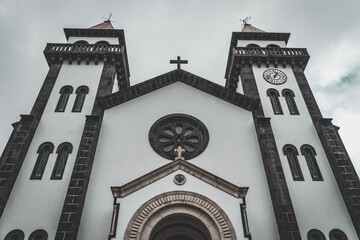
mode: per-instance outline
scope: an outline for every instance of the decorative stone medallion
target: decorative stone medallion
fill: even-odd
[[[175,184],[180,185],[181,185],[185,184],[186,180],[186,177],[182,174],[179,174],[175,175],[173,180]]]
[[[202,122],[194,117],[184,114],[172,114],[163,117],[154,123],[149,132],[149,140],[152,147],[159,155],[170,160],[179,159],[189,160],[197,156],[203,152],[208,144],[209,138],[208,130]]]
[[[276,69],[266,69],[263,74],[263,78],[268,82],[275,85],[280,85],[286,82],[287,81],[287,77],[285,73],[280,70]]]

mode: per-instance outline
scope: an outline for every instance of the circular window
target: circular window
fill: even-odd
[[[316,229],[311,229],[308,233],[307,235],[308,239],[309,240],[324,240],[326,239],[325,236],[320,230]]]
[[[188,160],[197,156],[203,152],[208,144],[209,138],[208,130],[202,122],[194,117],[183,114],[173,114],[162,117],[154,123],[149,132],[149,140],[151,145],[155,152],[156,152],[163,157],[171,160],[178,159],[183,159]]]
[[[330,240],[348,240],[348,239],[345,233],[342,231],[338,229],[334,229],[332,230],[331,230],[329,234]]]
[[[29,240],[46,240],[48,239],[48,235],[46,231],[41,229],[38,229],[31,233],[30,237],[29,235]]]
[[[10,232],[5,236],[5,240],[24,240],[24,233],[23,231],[19,229],[15,229]]]

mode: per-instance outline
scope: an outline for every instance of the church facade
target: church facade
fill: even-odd
[[[290,33],[270,33],[246,24],[241,32],[232,32],[224,87],[181,69],[182,59],[173,60],[178,69],[131,86],[124,31],[113,28],[109,20],[88,29],[64,29],[68,43],[47,44],[44,53],[50,68],[30,114],[21,116],[21,120],[13,124],[14,129],[1,156],[0,169],[0,239],[11,240],[31,239],[84,240],[114,239],[159,240],[232,240],[239,239],[300,240],[334,240],[358,239],[360,235],[360,181],[338,133],[338,127],[331,123],[331,119],[323,118],[304,74],[310,56],[305,48],[287,48]]]

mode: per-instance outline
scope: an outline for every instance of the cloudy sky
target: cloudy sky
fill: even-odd
[[[269,32],[291,32],[288,47],[307,47],[311,57],[305,72],[324,116],[334,119],[333,123],[341,127],[340,133],[356,168],[360,173],[360,148],[356,138],[360,131],[360,48],[358,39],[360,39],[360,0],[336,0],[255,0],[251,1],[235,0],[127,0],[106,0],[102,1],[86,0],[73,1],[67,0],[58,1],[42,0],[0,0],[0,121],[0,153],[3,149],[12,130],[11,123],[19,121],[19,114],[29,114],[48,69],[47,64],[42,52],[48,42],[54,43],[65,42],[63,27],[85,28],[98,24],[111,12],[114,28],[125,29],[125,33],[131,76],[131,85],[140,82],[174,69],[174,65],[169,65],[169,59],[174,59],[179,55],[189,60],[189,64],[183,67],[186,70],[222,85],[225,83],[224,76],[231,33],[241,29],[240,18],[251,16],[250,24]]]

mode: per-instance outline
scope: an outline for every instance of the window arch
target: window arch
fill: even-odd
[[[56,108],[55,112],[64,112],[70,95],[71,93],[72,95],[73,89],[71,86],[65,86],[61,88],[59,92],[60,94],[60,95]]]
[[[39,146],[37,153],[38,153],[38,157],[37,159],[30,179],[41,179],[43,175],[48,159],[51,153],[53,152],[54,146],[51,142],[45,142]]]
[[[270,48],[280,48],[280,46],[275,44],[269,44],[265,47]]]
[[[75,42],[74,43],[74,44],[79,45],[89,44],[88,41],[84,40],[79,40]]]
[[[76,93],[77,94],[74,103],[73,107],[72,112],[81,112],[85,99],[87,93],[88,95],[89,89],[87,86],[81,86],[77,88]]]
[[[302,173],[297,156],[298,154],[298,152],[295,146],[288,144],[283,147],[283,152],[286,157],[287,157],[290,168],[292,175],[294,181],[303,181],[304,179]]]
[[[245,46],[248,47],[255,48],[253,47],[258,48],[259,48],[261,47],[257,44],[254,44],[252,43]]]
[[[312,229],[308,232],[307,236],[308,240],[326,240],[325,236],[320,230],[316,229]]]
[[[282,108],[279,99],[279,92],[275,89],[268,89],[267,91],[267,95],[270,99],[271,104],[273,109],[274,114],[281,115],[283,114]]]
[[[302,145],[300,149],[302,154],[305,158],[309,169],[310,175],[311,173],[312,180],[317,181],[322,181],[323,179],[319,168],[315,157],[316,156],[316,152],[314,148],[312,146],[305,144],[306,145]]]
[[[94,44],[97,45],[109,45],[111,44],[107,41],[101,40],[102,41],[98,41]]]
[[[62,179],[63,174],[65,169],[68,157],[72,152],[73,147],[71,143],[67,142],[64,142],[58,146],[56,153],[57,153],[57,157],[52,174],[51,179]]]
[[[29,235],[29,240],[46,240],[48,239],[48,235],[46,231],[42,229],[38,229],[31,233],[30,237]]]
[[[345,233],[342,231],[338,229],[334,229],[332,230],[331,230],[329,234],[330,240],[348,240],[348,239]]]
[[[24,240],[24,238],[25,236],[23,231],[19,229],[14,229],[16,230],[13,230],[6,235],[4,240]]]
[[[292,90],[288,89],[284,89],[282,92],[282,96],[285,97],[286,102],[290,113],[292,115],[299,115],[299,114],[294,97],[296,97],[295,96]]]

